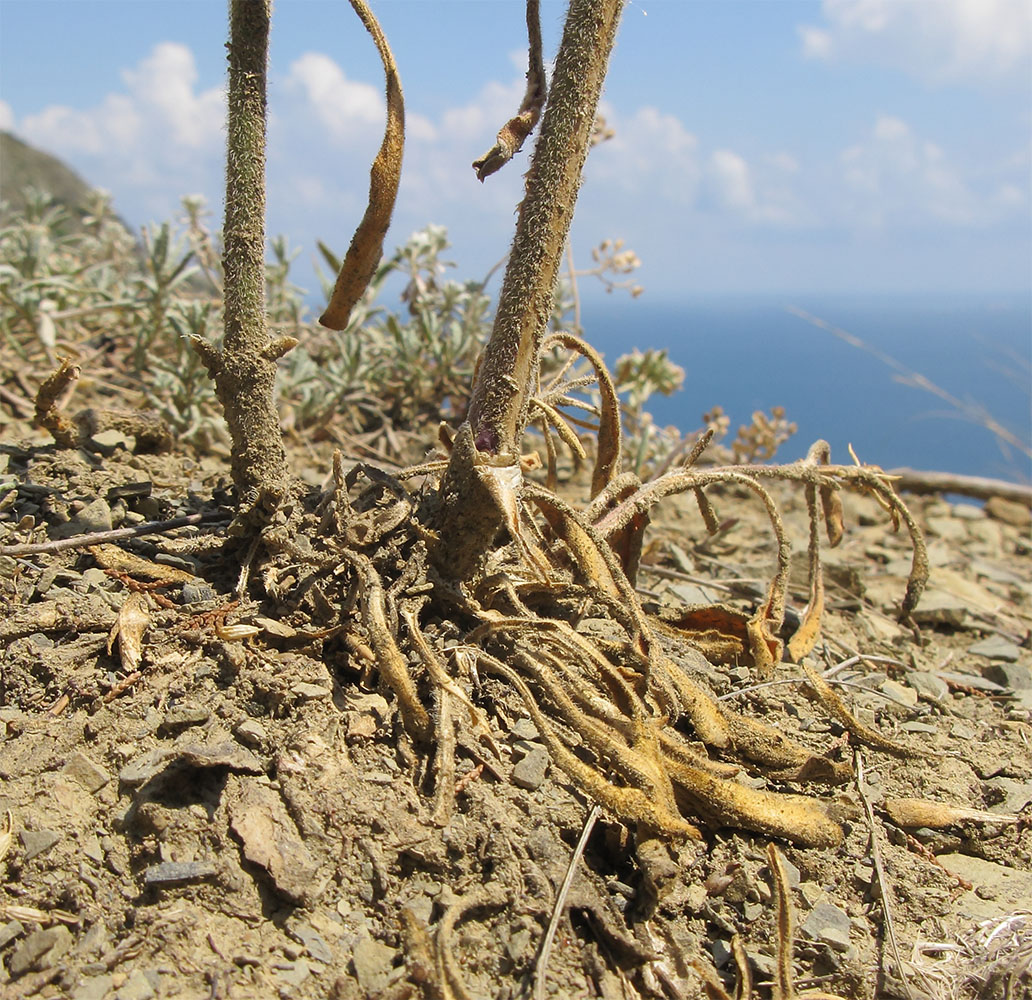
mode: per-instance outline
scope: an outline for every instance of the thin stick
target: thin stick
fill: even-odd
[[[866,791],[864,766],[862,750],[858,748],[854,750],[855,778],[855,785],[862,803],[868,824],[872,858],[881,897],[881,907],[885,923],[885,929],[890,942],[896,966],[896,973],[903,987],[908,1000],[914,1000],[910,985],[904,974],[893,920],[891,902],[891,890],[885,875],[872,805]]]
[[[542,942],[534,972],[534,1000],[545,1000],[546,971],[554,939],[576,871],[579,862],[601,810],[599,805],[595,804],[587,815],[581,835],[571,857],[564,880],[557,895],[549,924]]]
[[[55,552],[70,548],[85,547],[100,543],[153,534],[159,534],[188,525],[231,520],[230,515],[225,512],[217,511],[179,517],[164,521],[145,522],[130,528],[123,528],[90,533],[40,543],[0,546],[0,555],[19,556]]]

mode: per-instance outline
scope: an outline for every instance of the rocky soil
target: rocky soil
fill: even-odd
[[[513,997],[529,995],[545,927],[591,805],[556,769],[518,697],[492,678],[471,684],[470,694],[490,719],[497,755],[486,740],[459,741],[455,811],[445,826],[433,821],[429,764],[403,736],[393,697],[362,658],[331,649],[304,620],[278,618],[262,605],[231,602],[239,567],[199,541],[217,522],[96,546],[0,557],[0,995],[98,999],[318,998]],[[795,984],[851,998],[903,997],[886,918],[888,910],[911,997],[1028,996],[1032,949],[1032,650],[1032,568],[1028,510],[999,502],[983,507],[915,497],[913,507],[928,536],[933,577],[918,612],[921,642],[893,619],[909,567],[909,548],[873,501],[846,502],[847,539],[828,556],[829,610],[815,666],[833,667],[839,692],[861,721],[925,754],[903,759],[864,749],[865,784],[799,789],[831,801],[845,824],[845,842],[831,851],[783,845],[796,917]],[[707,964],[733,983],[732,935],[741,934],[761,998],[774,970],[776,914],[763,836],[706,828],[704,842],[675,846],[676,864],[658,902],[651,901],[629,832],[602,813],[577,868],[543,980],[544,997],[696,997],[704,992],[693,962]],[[227,468],[216,458],[136,455],[116,442],[107,457],[57,449],[21,431],[0,448],[0,545],[35,542],[216,509]],[[749,608],[770,571],[772,549],[765,517],[755,502],[726,491],[717,512],[735,523],[710,540],[693,506],[675,500],[660,509],[638,585],[660,604],[726,602]],[[806,744],[852,753],[846,733],[809,698],[798,667],[785,663],[776,672],[778,684],[740,693],[756,681],[744,667],[713,667],[709,687]],[[800,558],[793,585],[793,607],[805,605],[805,512],[798,491],[779,493]],[[903,797],[931,800],[988,814],[907,819],[891,801]],[[131,646],[127,602],[145,628],[136,665],[108,637],[122,612],[122,647]],[[316,488],[329,464],[299,454]],[[445,943],[466,986],[440,973]],[[879,880],[861,788],[872,806]]]

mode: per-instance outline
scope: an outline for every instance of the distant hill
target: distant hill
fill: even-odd
[[[23,213],[25,206],[25,188],[32,187],[48,192],[58,204],[65,208],[70,218],[70,229],[74,231],[80,228],[92,188],[68,166],[55,157],[33,147],[6,131],[0,131],[0,200],[5,203],[0,219]]]

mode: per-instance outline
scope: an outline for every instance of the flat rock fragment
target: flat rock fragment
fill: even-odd
[[[306,902],[313,894],[312,881],[318,865],[305,845],[279,794],[265,785],[237,780],[230,783],[226,789],[231,828],[241,841],[245,858],[267,872],[275,888],[282,896],[295,903]]]
[[[8,970],[12,976],[20,976],[33,969],[43,969],[56,963],[72,946],[74,939],[70,930],[64,924],[31,932],[15,949],[8,962]]]
[[[198,768],[225,767],[232,771],[249,774],[262,774],[265,769],[261,761],[253,754],[234,740],[221,743],[205,745],[195,744],[159,748],[144,755],[127,764],[119,773],[120,782],[129,786],[141,785],[166,768],[173,765]]]
[[[144,872],[144,882],[147,887],[162,886],[192,882],[213,876],[216,871],[215,865],[209,862],[165,862],[148,867]]]

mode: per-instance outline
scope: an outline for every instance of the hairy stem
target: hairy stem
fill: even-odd
[[[482,486],[488,467],[517,464],[527,419],[539,350],[550,312],[561,259],[565,246],[623,0],[570,0],[564,32],[522,203],[490,341],[486,347],[474,381],[467,424],[455,439],[466,444],[454,450],[441,486],[435,520],[437,539],[430,554],[438,569],[453,579],[467,579],[475,572],[503,522],[505,515]]]
[[[529,175],[492,332],[473,390],[469,416],[478,450],[496,454],[517,454],[527,417],[529,389],[538,349],[550,311],[561,258],[569,231],[589,142],[623,0],[571,0],[541,129]]]
[[[227,135],[227,180],[224,237],[225,334],[221,345],[214,345],[195,337],[192,341],[214,381],[232,439],[231,468],[245,516],[253,512],[261,516],[278,505],[286,489],[287,473],[279,422],[273,400],[277,359],[296,343],[291,337],[270,341],[266,325],[265,300],[265,184],[266,77],[271,0],[232,0],[230,9],[229,76]]]

